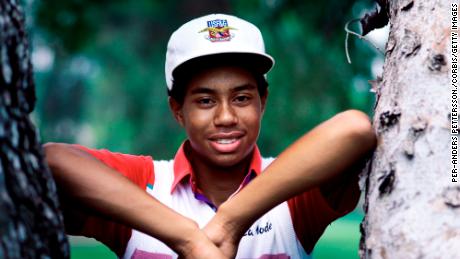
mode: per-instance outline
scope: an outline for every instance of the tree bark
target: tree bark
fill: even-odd
[[[390,33],[386,48],[386,55],[383,76],[374,81],[373,86],[377,96],[373,122],[378,135],[378,147],[369,166],[369,173],[364,175],[361,179],[366,192],[364,209],[366,214],[361,226],[362,237],[360,247],[360,258],[460,258],[460,184],[452,183],[449,162],[450,129],[449,72],[450,16],[450,0],[389,0]]]
[[[0,0],[0,163],[0,258],[69,258],[69,245],[64,231],[62,215],[59,208],[55,185],[51,175],[45,163],[42,151],[35,128],[29,118],[29,113],[34,109],[35,97],[34,87],[28,42],[24,29],[24,15],[15,0]]]

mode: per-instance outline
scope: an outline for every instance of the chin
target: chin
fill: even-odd
[[[224,155],[218,155],[217,157],[213,157],[211,160],[212,163],[219,167],[232,167],[237,165],[243,161],[244,159],[244,157],[233,154],[226,154]]]

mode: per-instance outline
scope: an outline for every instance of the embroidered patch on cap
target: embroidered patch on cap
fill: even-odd
[[[207,21],[207,27],[200,31],[198,32],[200,33],[208,31],[209,34],[204,38],[208,39],[212,42],[216,42],[229,41],[234,37],[234,34],[230,33],[230,30],[236,30],[236,28],[230,27],[229,28],[227,20],[223,19],[215,19],[217,20]]]

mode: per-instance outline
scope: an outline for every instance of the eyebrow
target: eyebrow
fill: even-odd
[[[216,92],[216,91],[210,88],[204,87],[197,87],[199,88],[192,89],[190,93],[193,94],[212,94]]]
[[[252,90],[258,88],[252,84],[243,84],[245,85],[238,86],[232,89],[232,92],[237,92],[247,90]]]
[[[213,94],[217,92],[216,90],[210,88],[204,87],[199,87],[192,90],[191,90],[190,94]],[[252,84],[245,84],[243,85],[237,86],[231,89],[232,92],[237,92],[246,90],[250,90],[257,89],[255,88],[257,87]]]

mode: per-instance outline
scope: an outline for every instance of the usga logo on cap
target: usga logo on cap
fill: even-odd
[[[229,27],[226,19],[215,19],[217,20],[207,21],[207,27],[200,31],[198,32],[200,33],[208,31],[209,35],[204,38],[208,39],[212,42],[216,42],[229,41],[234,37],[234,34],[230,33],[230,30],[236,30],[236,28]]]

